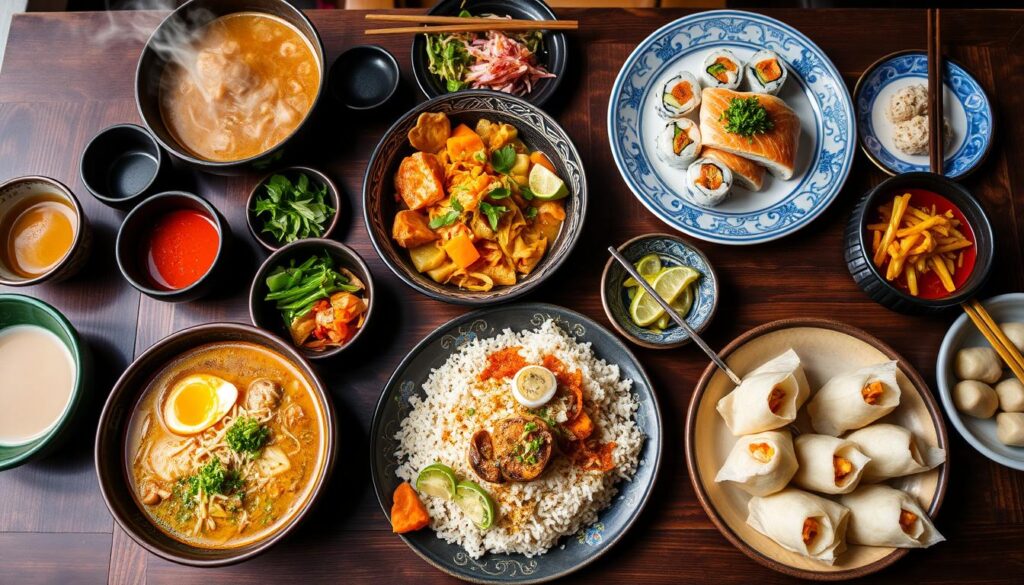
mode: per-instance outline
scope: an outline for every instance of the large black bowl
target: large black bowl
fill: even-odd
[[[163,148],[179,159],[202,170],[217,174],[228,175],[242,174],[247,171],[266,171],[268,166],[281,160],[305,139],[317,125],[310,121],[316,116],[325,85],[326,71],[323,45],[316,29],[301,11],[284,0],[191,0],[171,13],[154,31],[143,50],[137,66],[135,89],[136,104],[143,122]],[[217,17],[239,12],[256,12],[278,17],[295,27],[311,45],[321,73],[317,94],[305,118],[292,133],[275,147],[256,156],[235,161],[218,162],[202,159],[189,152],[170,134],[161,116],[159,99],[162,74],[168,61],[168,51],[160,48],[177,46]]]
[[[582,229],[587,203],[587,184],[582,161],[568,134],[549,116],[534,105],[508,94],[485,90],[467,90],[434,98],[415,107],[399,119],[385,134],[372,154],[363,185],[363,209],[365,222],[374,248],[388,267],[401,279],[416,290],[434,299],[465,305],[485,305],[517,298],[536,288],[562,265],[575,245]],[[565,181],[570,193],[565,202],[566,218],[557,237],[533,272],[513,285],[496,287],[486,292],[467,291],[454,286],[439,284],[414,269],[407,251],[396,245],[391,236],[392,221],[397,210],[394,194],[394,175],[402,159],[413,152],[407,138],[408,131],[415,126],[418,116],[425,112],[442,112],[448,115],[453,125],[465,123],[472,128],[481,117],[515,126],[521,139],[532,149],[543,151],[555,166],[557,174]]]
[[[984,209],[971,193],[954,181],[930,172],[913,172],[894,176],[882,182],[867,193],[856,206],[847,224],[844,234],[846,264],[855,282],[871,299],[894,311],[911,314],[932,313],[954,307],[976,295],[990,275],[995,252],[993,231]],[[890,283],[870,259],[871,243],[866,225],[875,222],[878,206],[907,188],[917,188],[929,190],[946,198],[963,212],[974,233],[977,258],[972,272],[963,286],[949,296],[939,299],[924,299],[912,296]]]
[[[430,15],[447,16],[457,16],[461,10],[465,9],[475,16],[490,14],[528,20],[556,20],[555,13],[541,0],[442,0],[433,6],[426,14]],[[564,32],[556,31],[544,31],[542,46],[537,54],[537,61],[556,77],[538,80],[533,89],[524,99],[539,106],[544,104],[555,92],[566,72],[568,55],[567,38]],[[429,71],[429,63],[426,50],[426,40],[424,35],[419,34],[413,39],[411,55],[412,67],[417,83],[426,96],[430,98],[449,93],[443,80]]]

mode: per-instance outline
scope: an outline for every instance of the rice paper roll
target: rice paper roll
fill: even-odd
[[[785,488],[797,470],[797,459],[789,430],[765,432],[741,437],[735,444],[715,479],[716,482],[730,481],[751,495],[762,496],[777,492]]]
[[[850,511],[844,506],[822,497],[794,488],[787,488],[769,496],[751,498],[748,504],[748,525],[768,537],[787,550],[821,561],[830,565],[846,550],[846,534]]]
[[[853,491],[860,482],[865,468],[871,460],[851,441],[826,435],[807,434],[798,436],[793,442],[799,467],[793,479],[794,483],[801,488],[828,494],[844,494]]]
[[[818,433],[828,435],[837,436],[848,430],[861,428],[888,414],[898,406],[900,401],[900,391],[896,377],[897,361],[892,361],[873,365],[833,377],[818,391],[808,404],[808,410],[813,428]]]
[[[717,409],[735,437],[779,428],[794,422],[799,409],[807,399],[809,393],[808,384],[799,357],[794,350],[790,349],[749,373],[737,387],[717,403]]]
[[[900,426],[891,424],[873,424],[849,434],[846,439],[856,444],[864,454],[871,458],[863,473],[862,482],[874,482],[923,472],[934,468],[945,461],[946,455],[944,449],[927,446],[922,448],[909,430]]]
[[[943,536],[936,530],[930,519],[912,496],[905,492],[885,485],[863,485],[852,493],[841,496],[840,503],[850,509],[850,515],[847,537],[850,543],[871,546],[910,548],[924,548],[945,540]]]

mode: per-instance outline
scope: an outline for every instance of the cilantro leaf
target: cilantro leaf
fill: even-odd
[[[284,175],[274,175],[263,185],[263,192],[256,196],[252,211],[257,218],[261,218],[263,222],[261,233],[267,233],[279,243],[286,243],[305,238],[323,235],[329,222],[335,211],[327,202],[327,185],[323,184],[314,185],[306,174],[300,172],[294,184]]]
[[[755,95],[746,99],[736,98],[731,99],[728,107],[719,115],[719,121],[725,122],[724,128],[727,132],[737,134],[747,138],[752,141],[752,136],[756,134],[763,134],[770,131],[774,128],[774,124],[765,108]]]
[[[508,198],[511,194],[510,190],[503,187],[498,187],[489,192],[486,196],[492,199],[497,200]]]
[[[513,146],[510,144],[496,150],[491,153],[491,165],[495,171],[507,175],[514,165],[516,160],[516,152]]]
[[[479,208],[484,213],[487,218],[491,228],[493,231],[497,231],[500,218],[505,213],[509,211],[505,206],[498,206],[492,205],[486,202],[481,202]]]
[[[538,209],[532,206],[528,206],[525,210],[524,214],[527,219],[532,220],[536,218],[538,214]]]
[[[230,448],[237,453],[247,453],[255,455],[260,453],[269,438],[270,430],[264,425],[260,424],[258,420],[253,417],[243,416],[236,419],[228,429],[225,438]]]

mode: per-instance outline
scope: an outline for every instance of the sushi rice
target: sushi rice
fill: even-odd
[[[690,119],[683,118],[668,122],[658,135],[656,141],[656,151],[659,158],[667,165],[674,168],[684,170],[696,159],[702,147],[700,131],[698,125]]]
[[[770,50],[761,50],[754,54],[746,67],[746,76],[750,91],[763,94],[775,95],[780,91],[788,76],[788,70],[785,64],[777,54]]]
[[[689,165],[687,172],[687,183],[691,200],[696,204],[703,207],[714,207],[721,203],[727,198],[733,183],[733,175],[731,169],[717,161],[707,158],[700,158]]]
[[[705,58],[701,74],[701,81],[705,87],[729,89],[734,90],[738,89],[742,81],[745,67],[743,62],[733,53],[726,49],[719,49],[712,52]]]
[[[701,85],[691,72],[682,71],[672,77],[664,84],[661,95],[661,99],[658,103],[658,112],[664,119],[677,119],[691,112],[700,104],[701,96]]]

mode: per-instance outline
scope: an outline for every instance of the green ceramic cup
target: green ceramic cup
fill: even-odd
[[[75,386],[72,391],[67,408],[54,426],[44,435],[26,444],[15,446],[0,446],[0,471],[16,467],[49,452],[67,435],[75,416],[86,401],[92,378],[92,360],[87,348],[70,322],[57,310],[48,304],[35,298],[16,294],[0,294],[0,330],[17,325],[33,325],[42,327],[55,334],[69,349],[75,364]]]

